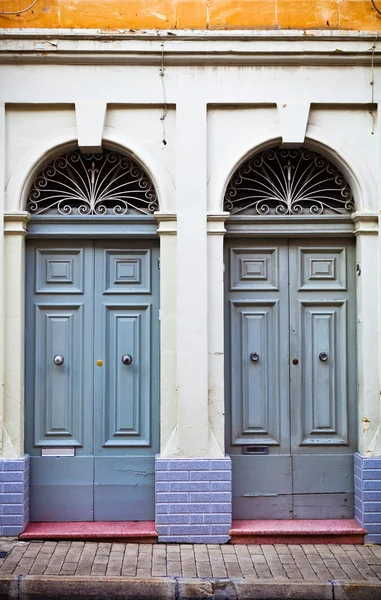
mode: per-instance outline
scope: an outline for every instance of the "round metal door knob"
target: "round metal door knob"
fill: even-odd
[[[132,356],[128,354],[124,354],[122,357],[122,363],[125,365],[130,365],[133,361]]]
[[[319,359],[324,362],[328,360],[328,354],[325,352],[321,352],[319,355]]]
[[[256,352],[254,352],[250,354],[250,357],[251,361],[256,362],[259,360],[259,354]]]
[[[64,361],[64,356],[60,354],[58,354],[54,356],[53,361],[55,365],[59,366],[63,365]]]

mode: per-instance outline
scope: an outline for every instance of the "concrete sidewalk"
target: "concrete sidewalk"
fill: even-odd
[[[112,600],[185,600],[189,599],[228,600],[250,599],[349,600],[381,600],[381,546],[295,545],[211,545],[134,544],[83,542],[27,542],[0,540],[0,549],[9,553],[0,562],[0,599],[25,600],[103,599]]]

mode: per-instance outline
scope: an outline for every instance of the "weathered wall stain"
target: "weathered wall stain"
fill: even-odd
[[[49,28],[156,29],[318,29],[377,30],[381,29],[381,17],[377,14],[369,0],[127,0],[105,0],[95,3],[90,0],[38,0],[33,9],[21,15],[0,15],[0,28]],[[27,7],[29,0],[4,0],[1,4],[1,11],[18,11]]]

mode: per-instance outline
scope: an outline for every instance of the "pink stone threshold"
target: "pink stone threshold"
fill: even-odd
[[[231,529],[229,533],[231,537],[230,543],[237,544],[272,544],[276,543],[283,544],[353,544],[359,545],[364,543],[364,536],[366,532],[355,520],[349,519],[305,520],[296,520],[233,520]]]
[[[138,543],[153,543],[157,541],[157,535],[154,521],[145,521],[135,522],[124,521],[120,522],[42,522],[30,523],[25,530],[19,537],[23,540],[35,540],[39,539],[44,540],[50,539],[55,540],[95,540],[99,541],[110,540],[114,540]]]

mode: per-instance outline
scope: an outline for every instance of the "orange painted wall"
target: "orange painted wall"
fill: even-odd
[[[381,29],[381,18],[372,6],[370,0],[38,0],[33,9],[21,15],[0,15],[0,28],[21,28],[25,27],[44,28],[71,28],[134,29],[321,29],[376,30]],[[0,0],[0,11],[17,11],[26,8],[33,0]],[[381,6],[381,0],[377,0]]]

